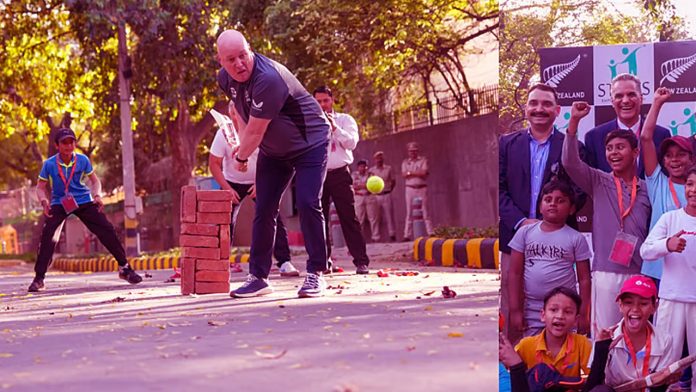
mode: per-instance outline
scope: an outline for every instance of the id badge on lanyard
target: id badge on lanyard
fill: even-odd
[[[56,163],[59,175],[64,185],[65,192],[65,196],[60,199],[60,202],[63,207],[65,211],[66,215],[68,215],[78,209],[78,205],[75,199],[69,192],[69,185],[74,175],[77,164],[77,160],[75,156],[71,172],[67,181],[60,166],[58,162],[59,157],[56,157]]]
[[[609,257],[610,262],[626,267],[630,265],[634,253],[638,242],[638,238],[628,233],[624,232],[623,227],[623,221],[630,213],[635,203],[637,191],[637,179],[634,175],[632,186],[630,204],[626,210],[623,209],[623,198],[621,189],[621,185],[617,177],[613,177],[616,185],[619,210],[620,225],[621,229],[617,234],[614,240]]]

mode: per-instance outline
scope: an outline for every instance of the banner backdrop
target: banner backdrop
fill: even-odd
[[[658,118],[658,124],[671,130],[673,135],[696,136],[696,41],[674,41],[666,42],[583,47],[546,48],[539,51],[540,61],[541,81],[556,88],[558,93],[561,112],[556,121],[557,128],[563,132],[567,128],[570,116],[570,107],[573,101],[587,101],[592,107],[590,114],[581,121],[579,127],[579,139],[584,140],[585,133],[594,127],[614,119],[616,115],[611,105],[610,84],[613,77],[622,73],[635,74],[641,81],[641,91],[643,95],[642,113],[646,114],[653,99],[653,93],[656,88],[662,86],[669,88],[673,95],[663,107]]]

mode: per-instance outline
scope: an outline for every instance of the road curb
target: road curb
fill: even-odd
[[[497,238],[446,239],[434,237],[420,237],[414,240],[413,249],[414,261],[426,262],[430,265],[463,267],[479,269],[493,269],[497,270],[499,266],[499,242]]]
[[[118,270],[118,265],[115,259],[109,256],[94,258],[58,258],[53,261],[52,268],[56,270],[71,272],[114,272]],[[180,256],[162,256],[160,257],[146,257],[128,258],[129,264],[136,270],[166,270],[180,267]],[[230,264],[248,263],[249,253],[230,254]]]

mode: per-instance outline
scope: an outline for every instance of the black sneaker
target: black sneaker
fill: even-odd
[[[298,296],[301,298],[314,297],[320,297],[324,295],[324,290],[326,286],[326,283],[322,275],[314,273],[307,273],[305,280],[302,287],[298,292]]]
[[[369,274],[369,269],[367,265],[359,265],[356,270],[356,274],[362,275]]]
[[[230,296],[233,297],[243,298],[259,296],[269,294],[273,292],[272,288],[265,279],[258,279],[255,275],[249,274],[246,281],[237,289],[230,292]]]
[[[142,282],[142,277],[135,272],[127,263],[125,266],[119,267],[119,271],[118,274],[119,278],[127,281],[131,284],[136,284]]]
[[[35,278],[32,282],[28,288],[28,292],[37,292],[44,288],[44,284],[43,279]]]

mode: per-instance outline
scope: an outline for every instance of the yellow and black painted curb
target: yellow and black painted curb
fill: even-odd
[[[53,261],[52,268],[58,270],[70,272],[114,272],[118,270],[118,264],[114,258],[109,256],[94,258],[58,258]],[[180,267],[180,256],[162,256],[160,257],[146,257],[128,258],[129,265],[136,270],[166,270]],[[240,254],[232,254],[230,257],[230,264],[248,263],[249,253],[242,253]]]
[[[415,261],[423,261],[430,265],[443,266],[452,266],[483,269],[498,269],[499,265],[499,243],[497,238],[448,239],[432,237],[419,237],[414,242],[413,248]]]

